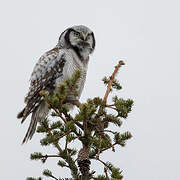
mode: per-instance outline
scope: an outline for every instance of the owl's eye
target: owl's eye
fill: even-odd
[[[74,36],[79,38],[80,37],[80,33],[78,32],[74,32]]]

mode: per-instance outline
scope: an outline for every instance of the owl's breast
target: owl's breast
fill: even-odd
[[[78,86],[77,90],[78,96],[76,97],[74,97],[73,93],[70,92],[68,98],[68,99],[72,100],[76,100],[80,98],[82,91],[83,90],[86,78],[87,68],[87,64],[83,64],[79,58],[74,54],[71,52],[67,52],[65,56],[65,62],[62,74],[62,76],[58,77],[56,80],[56,87],[58,87],[60,83],[62,83],[69,78],[72,78],[73,74],[78,70],[82,71],[81,72],[81,75],[79,79],[77,84]]]

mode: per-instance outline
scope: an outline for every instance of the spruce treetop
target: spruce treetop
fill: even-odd
[[[67,79],[64,83],[60,84],[57,91],[53,95],[49,95],[47,91],[41,91],[41,94],[48,104],[50,109],[52,110],[51,117],[56,117],[56,121],[45,119],[41,122],[36,131],[44,136],[40,141],[41,146],[51,146],[57,149],[57,154],[43,154],[40,152],[36,152],[30,155],[31,160],[41,160],[42,163],[46,163],[49,158],[57,158],[57,165],[63,168],[68,168],[71,173],[68,178],[56,177],[51,171],[47,169],[43,171],[43,176],[50,178],[48,179],[63,180],[119,180],[123,178],[121,170],[110,162],[106,162],[101,158],[101,154],[106,151],[111,150],[115,153],[116,147],[123,147],[126,145],[126,141],[132,137],[131,132],[119,132],[122,125],[122,119],[126,119],[131,111],[133,104],[133,100],[129,99],[126,100],[118,97],[117,95],[113,95],[111,102],[108,98],[109,94],[115,92],[112,90],[121,90],[122,88],[119,82],[116,78],[117,73],[119,69],[125,63],[120,60],[110,77],[104,77],[103,79],[106,89],[104,97],[96,97],[89,99],[84,103],[75,100],[70,102],[67,98],[70,91],[77,97],[77,84],[81,74],[80,70],[76,72],[71,79]],[[104,174],[100,174],[90,167],[91,161],[96,161],[103,165]],[[73,117],[65,104],[70,103],[78,107],[78,111]],[[28,177],[27,180],[42,180],[42,177],[36,178]],[[117,131],[112,130],[110,127],[111,124],[116,126]],[[81,143],[81,147],[76,146],[74,142],[78,141]],[[64,144],[60,143],[63,139]]]

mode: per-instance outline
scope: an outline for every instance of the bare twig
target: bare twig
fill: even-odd
[[[64,117],[63,117],[61,113],[60,114],[56,108],[55,108],[50,104],[49,104],[51,107],[58,115],[64,122],[65,124],[67,122]]]
[[[65,145],[64,149],[67,150],[68,142],[66,137],[66,139]]]
[[[117,108],[115,108],[111,106],[106,106],[106,107],[114,110],[117,111]]]
[[[68,132],[64,133],[64,134],[57,138],[57,140],[59,140],[65,136],[71,133],[70,132],[69,130]]]
[[[105,167],[104,166],[104,171],[106,176],[106,180],[109,180],[109,177],[107,172],[107,168]]]
[[[106,103],[106,107],[111,107],[116,105],[114,104],[107,105]]]
[[[66,112],[63,112],[64,116],[74,122],[77,126],[83,130],[83,125],[76,121],[74,119],[71,115]],[[74,133],[77,135],[77,133],[75,131]]]
[[[101,151],[102,140],[102,136],[100,134],[99,138],[100,144],[98,149],[98,153],[97,154],[96,159],[100,159],[99,158]]]
[[[105,103],[107,100],[107,98],[111,90],[111,87],[116,74],[117,73],[119,68],[123,65],[124,65],[126,64],[122,61],[119,61],[118,65],[114,67],[116,68],[115,69],[113,73],[110,77],[110,81],[109,81],[107,89],[103,100]]]
[[[63,151],[59,145],[58,143],[56,144],[55,145],[55,146],[56,147],[61,154]]]
[[[101,150],[101,152],[105,151],[111,148],[112,148],[114,152],[114,146],[118,144],[116,143],[112,144],[112,145],[105,148]]]
[[[103,101],[105,105],[106,106],[107,99],[109,94],[110,93],[112,84],[116,74],[117,74],[117,73],[119,69],[122,65],[126,65],[125,64],[123,61],[119,61],[118,65],[116,65],[114,71],[110,77],[110,80],[109,80],[107,89],[104,96]],[[98,114],[100,113],[100,110],[101,112],[103,108],[102,104],[99,108],[97,115]],[[108,106],[107,107],[114,109],[115,111],[116,109],[111,106],[113,105],[110,105]],[[104,124],[102,121],[101,126],[103,130],[104,128]]]
[[[104,130],[104,132],[109,132],[110,133],[115,134],[118,133],[110,130]]]
[[[42,158],[46,158],[46,159],[50,157],[61,157],[58,155],[46,155],[42,156]]]
[[[95,159],[102,163],[105,167],[107,167],[106,163],[100,159],[98,158],[99,159]]]

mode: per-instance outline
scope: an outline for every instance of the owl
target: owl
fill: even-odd
[[[45,90],[52,94],[54,92],[55,92],[59,84],[63,82],[67,79],[72,77],[72,76],[77,70],[81,70],[81,76],[78,82],[78,90],[77,88],[78,96],[76,97],[71,96],[73,95],[69,95],[69,100],[77,100],[79,99],[83,89],[86,77],[88,67],[89,59],[89,55],[92,54],[95,48],[95,39],[94,34],[88,27],[81,25],[77,25],[79,26],[74,26],[65,30],[60,36],[57,44],[54,48],[47,52],[42,55],[36,64],[31,75],[29,91],[26,96],[24,100],[26,105],[22,111],[16,117],[22,119],[21,122],[22,124],[31,113],[31,121],[29,127],[25,136],[23,140],[23,143],[31,139],[36,130],[37,123],[46,118],[48,114],[49,110],[48,105],[45,101],[40,94],[40,90]]]

